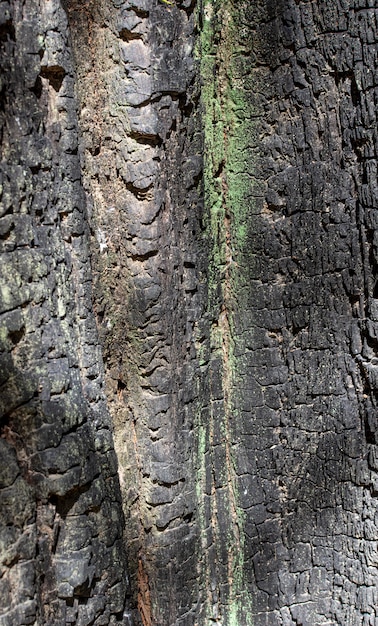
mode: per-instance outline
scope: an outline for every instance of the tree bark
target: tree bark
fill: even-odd
[[[312,626],[316,625],[377,626],[377,527],[376,510],[378,351],[376,111],[377,13],[373,0],[275,0],[111,0],[12,0],[0,2],[2,175],[0,226],[1,322],[0,626],[120,624],[142,626]]]

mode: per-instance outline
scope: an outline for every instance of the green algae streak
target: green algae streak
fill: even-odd
[[[253,108],[253,98],[249,98],[245,90],[243,61],[248,53],[237,19],[242,1],[234,5],[233,0],[206,0],[201,7],[201,31],[199,47],[199,60],[201,69],[203,121],[205,140],[204,186],[206,226],[209,254],[208,305],[211,350],[210,371],[212,362],[221,362],[221,380],[224,414],[221,418],[210,409],[210,425],[200,423],[198,449],[198,480],[197,495],[199,503],[203,497],[206,464],[203,456],[206,448],[212,446],[212,431],[216,425],[223,434],[223,457],[225,465],[221,478],[226,487],[224,509],[227,513],[227,521],[223,519],[221,528],[218,518],[218,506],[223,497],[212,497],[212,520],[218,561],[225,552],[228,556],[227,580],[218,580],[217,584],[227,591],[218,597],[221,613],[216,617],[214,613],[214,600],[207,600],[206,625],[215,619],[223,626],[252,626],[252,604],[244,579],[244,525],[245,511],[239,506],[238,487],[235,469],[235,441],[240,430],[236,394],[238,386],[238,368],[240,357],[235,355],[235,346],[238,340],[235,332],[234,311],[242,306],[244,301],[242,284],[247,284],[248,278],[243,269],[252,253],[246,248],[251,216],[256,210],[253,206],[253,154],[256,141],[258,114]],[[200,521],[204,534],[205,530],[204,507],[199,504]],[[209,584],[209,574],[204,574],[204,583]]]

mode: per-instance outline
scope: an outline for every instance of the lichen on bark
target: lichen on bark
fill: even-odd
[[[242,9],[227,1],[202,2],[200,11],[201,31],[198,47],[201,74],[204,140],[204,188],[206,236],[209,250],[208,271],[208,304],[210,355],[208,371],[209,381],[209,422],[201,425],[201,436],[209,450],[209,463],[214,467],[209,505],[215,553],[214,562],[205,562],[205,584],[213,590],[212,600],[207,604],[208,619],[220,619],[226,625],[251,624],[251,601],[244,577],[244,512],[239,505],[238,483],[235,471],[235,446],[240,444],[240,428],[239,409],[236,403],[239,355],[235,351],[234,316],[238,287],[243,280],[243,268],[249,260],[244,246],[249,214],[253,213],[251,198],[251,181],[253,177],[253,162],[248,153],[248,148],[255,132],[254,113],[251,102],[246,95],[240,64],[240,55],[248,54],[248,28],[240,31],[238,18]],[[200,448],[203,455],[203,441]],[[201,475],[206,472],[202,466]]]

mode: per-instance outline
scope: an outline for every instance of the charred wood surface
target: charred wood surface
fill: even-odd
[[[229,626],[377,626],[378,310],[377,266],[377,11],[374,0],[305,1],[187,0],[11,0],[0,2],[1,83],[0,288],[0,626],[48,625]]]

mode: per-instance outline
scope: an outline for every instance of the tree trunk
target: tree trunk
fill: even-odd
[[[377,493],[378,291],[375,284],[378,263],[376,83],[378,16],[373,0],[255,0],[12,0],[0,2],[2,177],[0,182],[1,306],[0,626],[46,625],[209,626],[377,626]]]

